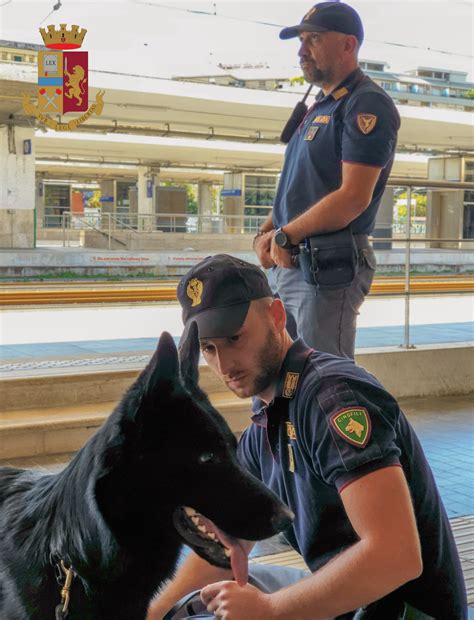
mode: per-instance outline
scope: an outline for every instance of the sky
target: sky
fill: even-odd
[[[105,0],[98,2],[63,0],[0,0],[0,39],[42,44],[39,28],[52,24],[76,24],[88,30],[82,49],[89,51],[89,67],[93,69],[165,77],[211,72],[219,64],[264,63],[275,69],[300,75],[296,40],[281,41],[277,35],[282,27],[297,24],[311,6],[310,2],[290,1],[239,1],[227,0],[215,2],[162,0]],[[469,81],[473,81],[474,0],[404,0],[358,0],[349,3],[360,13],[365,29],[365,40],[360,53],[360,58],[387,62],[391,71],[404,71],[421,66],[466,71]],[[56,3],[61,5],[57,11],[52,9]]]

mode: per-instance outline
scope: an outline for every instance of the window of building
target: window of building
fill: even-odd
[[[368,62],[370,63],[366,63],[365,62],[366,66],[365,68],[368,70],[377,71],[384,71],[384,65],[380,63],[372,63]]]
[[[474,239],[474,202],[464,202],[463,227],[463,239]],[[472,192],[465,192],[465,195],[469,193],[474,193]],[[474,198],[472,195],[471,198]]]
[[[23,56],[17,55],[13,55],[13,61],[18,62],[22,62],[23,60]]]
[[[129,192],[130,188],[136,187],[136,183],[127,181],[117,181],[116,186],[116,214],[119,215],[124,214],[128,214],[130,209],[130,197]]]
[[[272,207],[275,199],[277,183],[277,176],[249,175],[245,175],[245,186],[244,201],[245,207]]]
[[[44,184],[44,191],[45,221],[45,227],[62,227],[63,213],[70,211],[71,190],[69,184]]]
[[[249,232],[254,232],[258,230],[262,222],[263,218],[267,217],[269,212],[273,206],[276,193],[278,177],[274,176],[252,175],[245,175],[244,180],[244,216],[244,229]]]

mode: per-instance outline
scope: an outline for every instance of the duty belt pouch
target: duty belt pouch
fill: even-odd
[[[312,236],[304,240],[303,246],[299,255],[299,263],[305,282],[317,286],[322,290],[340,289],[350,286],[356,276],[358,267],[357,249],[351,229],[349,227],[336,232]]]

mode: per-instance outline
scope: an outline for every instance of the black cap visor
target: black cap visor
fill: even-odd
[[[280,32],[279,37],[284,40],[292,38],[299,36],[300,33],[305,31],[310,32],[327,32],[328,29],[309,23],[302,23],[295,26],[285,28]]]
[[[245,321],[250,305],[251,301],[247,301],[240,304],[206,310],[190,318],[186,324],[180,340],[180,346],[186,341],[192,323],[196,322],[198,329],[198,335],[199,339],[210,338],[221,338],[234,336],[239,330]]]

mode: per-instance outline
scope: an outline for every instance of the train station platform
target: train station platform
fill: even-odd
[[[5,373],[17,373],[58,368],[95,366],[126,365],[145,362],[156,347],[157,338],[124,338],[99,340],[0,345],[0,377]],[[474,322],[466,322],[414,325],[410,326],[410,341],[413,346],[434,345],[446,343],[474,343]],[[373,348],[398,347],[404,338],[404,327],[400,326],[362,327],[357,330],[356,349],[361,351]],[[176,335],[175,340],[180,340]]]

